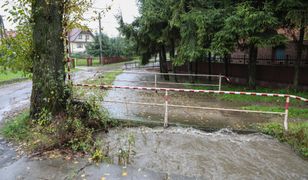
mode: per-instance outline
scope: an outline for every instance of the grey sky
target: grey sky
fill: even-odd
[[[108,5],[111,5],[111,10],[104,14],[102,18],[102,22],[103,32],[109,35],[110,36],[117,36],[118,34],[117,28],[118,26],[117,22],[114,16],[120,12],[121,11],[125,22],[129,23],[133,21],[135,17],[139,16],[136,0],[93,0],[94,4],[93,5],[94,8],[104,8]],[[89,28],[93,30],[94,33],[98,31],[98,21],[94,21],[90,19],[91,17],[95,16],[94,9],[90,9],[89,11],[84,14],[84,16],[88,20],[84,23],[87,24]],[[8,15],[5,11],[4,13],[4,8],[0,8],[0,15],[4,15],[4,21],[6,29],[14,29],[15,26],[7,21],[6,18]],[[3,5],[4,1],[0,0],[0,7]],[[13,6],[13,3],[11,3],[11,6]]]
[[[139,16],[136,0],[94,0],[94,2],[93,7],[98,8],[103,8],[107,6],[107,5],[111,5],[111,10],[106,13],[102,18],[102,22],[103,32],[109,35],[110,36],[117,36],[118,34],[116,27],[118,27],[118,24],[114,16],[120,12],[121,11],[125,22],[129,23],[133,21],[135,17]],[[91,21],[86,23],[94,32],[99,30],[98,29],[98,21]],[[91,10],[86,13],[85,12],[85,17],[88,18],[94,15],[95,15],[92,11],[96,9],[89,9]]]

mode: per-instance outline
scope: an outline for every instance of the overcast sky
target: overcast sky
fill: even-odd
[[[93,9],[96,8],[104,8],[109,5],[111,5],[111,10],[102,16],[102,21],[103,33],[105,33],[109,35],[110,36],[116,36],[119,34],[117,30],[118,24],[114,16],[120,12],[122,12],[123,17],[125,22],[130,23],[134,20],[134,18],[138,16],[138,10],[136,0],[93,0],[93,7],[89,11],[84,14],[84,17],[88,20],[84,23],[87,24],[89,28],[93,30],[94,33],[98,31],[98,21],[94,21],[90,18],[95,16],[94,10],[99,11],[99,9]],[[14,24],[10,24],[5,18],[9,15],[8,14],[4,12],[4,8],[1,8],[2,4],[4,3],[3,0],[0,0],[0,15],[4,15],[4,21],[6,29],[14,29]],[[13,3],[10,5],[13,6]]]

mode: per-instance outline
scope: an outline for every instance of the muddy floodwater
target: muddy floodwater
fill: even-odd
[[[165,129],[161,128],[152,129],[148,128],[128,128],[124,129],[115,129],[109,132],[108,135],[102,135],[105,142],[110,144],[111,153],[116,163],[118,149],[127,147],[128,143],[128,137],[134,137],[135,143],[131,151],[136,153],[131,158],[131,166],[138,168],[150,170],[161,173],[175,174],[200,179],[298,179],[308,179],[308,162],[300,158],[288,145],[280,143],[271,137],[260,134],[253,134],[243,135],[237,134],[225,129],[212,133],[208,133],[194,129],[174,128]]]
[[[101,104],[108,110],[111,117],[115,119],[126,120],[134,120],[150,122],[163,122],[165,113],[164,98],[166,92],[160,91],[146,91],[122,89],[110,89],[104,99],[107,101],[115,101],[128,102],[126,103],[119,103],[105,102]],[[170,123],[184,125],[218,129],[223,128],[242,129],[253,129],[253,125],[257,123],[272,122],[283,122],[283,117],[278,115],[274,115],[224,111],[187,108],[169,107],[168,110],[168,118]],[[177,105],[207,107],[214,108],[237,109],[241,109],[241,107],[251,105],[251,103],[233,102],[222,101],[213,96],[202,93],[176,92],[169,92],[169,104]],[[154,75],[150,74],[136,74],[124,73],[117,76],[117,77],[113,84],[119,86],[136,86],[153,87]],[[157,87],[187,88],[186,86],[175,84],[171,85],[161,84],[157,83]],[[129,104],[130,103],[135,102],[160,104],[160,106]],[[163,77],[159,76],[157,78],[159,82],[164,82]],[[144,73],[148,71],[140,71]]]

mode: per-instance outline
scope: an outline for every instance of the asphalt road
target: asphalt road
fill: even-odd
[[[16,111],[20,109],[24,109],[25,107],[29,106],[30,102],[30,98],[32,89],[32,81],[28,80],[28,81],[19,82],[14,84],[11,84],[0,86],[0,122],[6,118],[10,113]],[[92,77],[96,74],[101,71],[108,70],[112,70],[122,68],[123,64],[119,63],[120,64],[115,64],[97,67],[78,67],[79,71],[76,72],[72,74],[73,81],[76,82],[81,82]]]

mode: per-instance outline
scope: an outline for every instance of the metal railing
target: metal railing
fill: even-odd
[[[124,69],[127,70],[134,69],[149,68],[158,68],[160,67],[159,62],[151,61],[147,64],[143,65],[142,65],[138,62],[134,61],[136,62],[129,62],[124,64]]]
[[[102,102],[112,103],[131,104],[140,105],[157,106],[161,106],[165,107],[164,120],[164,127],[168,127],[169,122],[168,117],[168,107],[185,108],[197,109],[206,110],[229,111],[234,112],[257,113],[264,114],[273,114],[280,115],[284,116],[284,120],[283,124],[286,131],[288,130],[288,116],[289,112],[290,98],[296,99],[301,101],[308,102],[308,99],[297,96],[285,94],[258,93],[252,92],[245,92],[225,91],[203,90],[184,89],[168,88],[145,87],[125,86],[101,85],[77,84],[75,86],[87,87],[91,88],[112,89],[122,89],[139,90],[152,91],[154,92],[161,91],[165,92],[164,100],[165,104],[155,103],[136,102],[128,101],[105,100]],[[285,104],[285,111],[283,112],[258,111],[251,110],[231,109],[210,107],[192,106],[172,104],[169,103],[170,97],[169,92],[180,92],[201,93],[205,93],[210,94],[210,93],[223,95],[221,94],[241,95],[271,97],[278,97],[286,99]]]
[[[141,80],[134,80],[116,79],[112,81],[117,82],[128,82],[137,83],[135,82],[152,84],[154,85],[153,87],[157,88],[159,84],[166,85],[179,85],[198,86],[213,87],[217,87],[220,92],[222,89],[222,80],[224,79],[228,82],[230,82],[230,79],[224,75],[217,75],[197,74],[190,74],[170,73],[166,73],[146,72],[126,71],[105,71],[102,73],[115,72],[120,72],[123,74],[129,74],[146,75],[153,76],[153,81],[148,81],[150,80],[145,81]],[[167,76],[165,75],[177,77],[176,76],[184,77],[207,78],[212,77],[210,78],[215,78],[218,80],[217,83],[193,83],[179,82],[163,81],[159,81],[158,78],[160,76]]]

